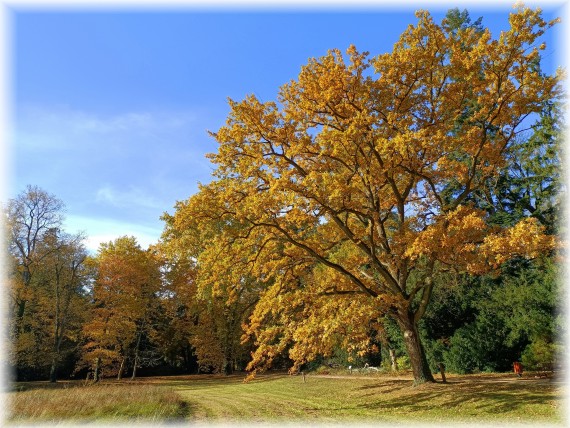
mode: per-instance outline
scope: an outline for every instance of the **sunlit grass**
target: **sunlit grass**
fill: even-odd
[[[305,383],[299,376],[282,376],[262,377],[250,383],[243,383],[241,378],[203,380],[172,386],[188,402],[191,409],[191,418],[202,421],[215,420],[219,422],[301,420],[324,422],[344,421],[391,422],[406,420],[433,422],[457,421],[474,422],[506,422],[563,423],[562,389],[548,380],[519,380],[504,376],[458,377],[450,376],[448,384],[436,383],[414,387],[410,379],[385,379],[375,376],[369,378],[353,377],[337,378],[308,376]]]
[[[398,423],[413,422],[463,422],[557,424],[565,423],[562,384],[548,379],[516,378],[512,375],[448,376],[449,383],[424,384],[414,388],[410,376],[389,377],[375,376],[307,376],[304,383],[302,376],[289,376],[285,374],[261,375],[253,382],[243,383],[244,375],[224,376],[205,375],[145,378],[132,382],[111,382],[85,387],[78,383],[59,383],[55,389],[49,383],[20,383],[14,389],[28,389],[10,393],[12,414],[11,423],[23,423],[61,421],[88,422],[122,421],[134,419],[146,422],[160,422],[185,419],[189,422],[297,422],[308,421],[313,423],[342,422]]]

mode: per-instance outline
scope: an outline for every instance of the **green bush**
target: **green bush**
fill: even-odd
[[[473,348],[473,337],[468,326],[458,329],[451,339],[449,349],[443,353],[443,357],[445,366],[448,371],[460,374],[472,373],[478,370],[479,362],[475,351]]]
[[[560,350],[560,346],[556,344],[547,342],[543,338],[536,340],[527,346],[522,354],[522,363],[524,368],[530,370],[549,371],[553,370]]]
[[[555,351],[550,344],[563,332],[565,324],[559,306],[561,290],[558,280],[559,267],[553,259],[545,257],[531,262],[521,259],[513,260],[503,266],[500,275],[479,277],[459,276],[453,278],[439,277],[439,288],[434,289],[433,299],[422,323],[422,339],[430,367],[435,373],[439,362],[443,361],[448,371],[462,374],[487,371],[498,372],[512,371],[512,362],[519,360],[524,351],[527,368],[538,367],[550,368],[555,362]],[[534,344],[536,337],[545,339]]]
[[[462,374],[481,372],[491,372],[511,370],[513,362],[521,352],[505,344],[506,330],[503,323],[492,317],[490,313],[481,313],[474,322],[458,329],[449,341],[449,349],[444,352],[444,363],[450,372]]]
[[[383,358],[380,365],[380,369],[384,371],[391,371],[391,362],[388,356],[387,358]]]
[[[408,356],[407,355],[403,355],[401,356],[396,358],[396,361],[398,366],[398,370],[406,370],[411,368],[410,360]]]
[[[308,362],[303,365],[302,369],[306,371],[316,371],[322,364],[323,366],[324,357],[320,356],[316,356],[318,357],[313,360]]]
[[[327,375],[325,374],[330,374],[331,370],[330,367],[329,367],[325,365],[320,365],[322,366],[317,367],[315,371],[318,374],[322,374]]]
[[[425,347],[426,355],[430,369],[434,373],[439,371],[439,363],[444,362],[444,355],[447,350],[448,349],[443,340],[431,340],[422,338]]]

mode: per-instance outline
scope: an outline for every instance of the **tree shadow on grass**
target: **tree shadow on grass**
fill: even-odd
[[[178,405],[178,410],[176,416],[168,418],[164,420],[164,424],[178,424],[188,421],[195,412],[193,411],[194,406],[187,401],[181,399]]]
[[[406,380],[392,380],[379,383],[361,386],[355,389],[358,391],[370,390],[370,393],[361,395],[362,396],[375,396],[379,394],[389,394],[405,390],[408,388],[412,388],[412,381]]]
[[[447,384],[427,384],[416,387],[411,386],[405,382],[401,384],[395,384],[390,388],[386,390],[377,385],[375,393],[365,395],[376,395],[377,399],[360,404],[357,406],[366,409],[404,410],[408,413],[421,412],[432,410],[434,406],[460,414],[465,403],[472,402],[470,409],[475,409],[480,416],[510,413],[521,411],[529,405],[544,405],[557,397],[556,392],[540,384],[526,384],[491,382],[478,383],[470,382],[457,382],[451,385]],[[385,398],[381,396],[383,392],[399,393],[397,397]],[[372,386],[366,386],[359,389],[372,389]]]

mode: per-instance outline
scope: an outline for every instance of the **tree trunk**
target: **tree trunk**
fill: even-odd
[[[55,383],[57,380],[57,357],[54,355],[52,358],[51,366],[50,370],[50,374],[49,379],[50,383]]]
[[[222,370],[225,375],[229,375],[233,373],[233,361],[231,345],[226,344],[226,348],[224,353],[223,364]]]
[[[136,374],[138,361],[138,355],[136,355],[135,358],[133,368],[131,379],[132,380],[134,380],[136,378]]]
[[[223,372],[225,375],[229,375],[233,373],[233,363],[231,359],[225,359],[223,365]]]
[[[407,314],[398,318],[397,322],[403,334],[405,343],[413,373],[414,379],[414,385],[416,385],[427,382],[435,382],[427,361],[424,349],[421,343],[417,326],[414,321],[414,314]]]
[[[442,382],[445,383],[446,383],[445,368],[444,364],[440,362],[439,364],[440,374],[441,372]]]
[[[398,365],[396,357],[396,354],[394,349],[390,348],[389,350],[389,354],[391,363],[391,370],[395,372],[398,371]]]
[[[27,301],[23,299],[18,303],[18,305],[17,312],[13,326],[13,332],[14,342],[19,338],[22,328],[23,318],[26,306]]]
[[[100,369],[101,359],[99,356],[96,360],[96,363],[93,376],[94,382],[98,382],[100,378]]]
[[[123,358],[120,365],[117,377],[117,380],[121,380],[124,368],[125,361],[125,357],[123,357]]]
[[[57,368],[60,357],[60,352],[61,344],[63,337],[64,329],[62,325],[60,329],[58,324],[56,322],[56,329],[54,335],[54,347],[51,367],[50,370],[50,382],[56,382],[57,374]]]
[[[135,350],[134,360],[132,376],[131,375],[131,380],[134,380],[136,376],[137,366],[139,362],[139,349],[141,340],[142,332],[140,332],[138,336],[136,345]]]
[[[17,312],[15,321],[14,326],[14,339],[17,340],[21,334],[23,319],[26,308],[27,301],[24,297],[23,299],[18,299],[17,308]],[[30,269],[28,265],[24,264],[24,270],[22,274],[24,286],[24,290],[27,290],[31,282],[31,274]]]

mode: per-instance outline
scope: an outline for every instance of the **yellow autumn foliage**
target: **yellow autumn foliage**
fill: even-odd
[[[546,236],[533,219],[510,228],[489,227],[485,212],[470,205],[469,197],[489,184],[506,162],[505,153],[524,127],[523,122],[561,94],[560,75],[549,76],[537,70],[535,63],[544,45],[534,43],[554,22],[544,21],[539,10],[518,7],[509,17],[510,28],[498,37],[469,28],[454,33],[435,23],[427,11],[417,12],[418,23],[408,27],[390,52],[371,58],[351,45],[345,55],[337,48],[303,66],[297,79],[281,86],[277,102],[263,102],[251,94],[242,101],[229,100],[230,111],[225,125],[212,135],[220,145],[209,157],[216,166],[215,181],[201,187],[199,193],[181,206],[173,218],[177,227],[198,230],[203,249],[198,258],[204,286],[232,300],[231,289],[240,286],[243,277],[252,278],[260,297],[247,324],[245,338],[256,341],[250,369],[266,368],[277,355],[287,351],[297,366],[319,354],[327,354],[339,342],[346,348],[363,351],[368,345],[365,326],[386,314],[394,318],[405,334],[415,379],[431,379],[417,335],[417,323],[429,303],[436,271],[455,270],[479,274],[490,270],[514,256],[532,257],[556,247],[554,238]]]

